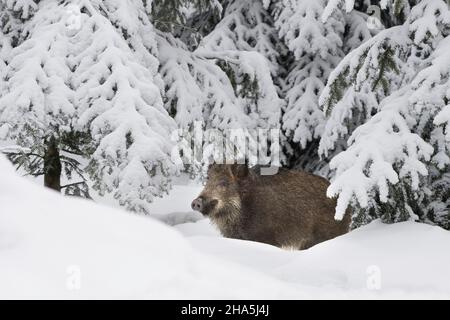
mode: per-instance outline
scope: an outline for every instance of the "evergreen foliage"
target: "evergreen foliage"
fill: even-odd
[[[182,170],[193,176],[201,175],[208,161],[215,157],[216,137],[229,138],[230,129],[241,130],[247,143],[225,151],[224,158],[247,148],[247,162],[251,165],[279,155],[283,165],[327,176],[332,182],[327,195],[339,197],[335,216],[340,219],[349,205],[353,210],[353,226],[357,227],[377,218],[389,223],[413,219],[450,229],[450,12],[447,0],[382,0],[378,1],[332,0],[126,0],[0,0],[0,148],[22,173],[44,177],[44,185],[70,195],[89,197],[94,189],[101,195],[108,193],[129,210],[149,214],[148,203],[170,190],[172,178]],[[201,150],[191,150],[196,128],[200,130]],[[272,129],[278,130],[279,138],[266,134]],[[256,143],[268,145],[264,153]]]

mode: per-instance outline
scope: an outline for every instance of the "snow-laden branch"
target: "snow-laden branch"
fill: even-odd
[[[414,202],[417,210],[436,215],[445,212],[445,194],[440,190],[449,184],[445,171],[449,164],[449,143],[444,131],[448,124],[448,103],[450,96],[450,69],[448,28],[450,24],[449,7],[441,0],[420,1],[413,9],[406,24],[385,30],[349,54],[332,73],[321,97],[321,103],[330,115],[319,150],[324,154],[334,147],[337,139],[350,135],[347,142],[348,148],[333,158],[329,166],[337,173],[328,191],[329,196],[338,196],[338,205],[336,209],[336,218],[340,219],[349,205],[361,208],[376,206],[375,202],[388,203],[402,202],[401,207],[406,210]],[[391,194],[393,186],[401,185],[408,188],[401,196]]]
[[[404,90],[386,99],[381,107],[381,111],[372,118],[365,124],[357,128],[351,136],[348,143],[350,146],[346,151],[339,154],[333,158],[330,164],[331,169],[336,169],[336,177],[330,186],[327,193],[328,197],[339,196],[336,211],[336,219],[342,219],[347,207],[352,202],[353,196],[361,207],[367,207],[369,200],[369,193],[375,189],[379,192],[381,202],[386,202],[389,195],[388,184],[396,184],[400,178],[410,178],[413,190],[418,190],[420,177],[428,173],[424,161],[429,161],[433,152],[433,147],[424,141],[419,135],[412,133],[406,120],[410,115],[408,100],[409,90]],[[394,168],[394,164],[400,168],[397,172]]]

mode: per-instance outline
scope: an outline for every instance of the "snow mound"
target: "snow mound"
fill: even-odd
[[[82,199],[63,197],[18,177],[9,163],[0,156],[0,260],[0,298],[51,298],[66,299],[151,298],[155,299],[172,298],[208,299],[323,298],[450,298],[450,257],[447,253],[450,245],[450,233],[438,227],[410,222],[386,225],[377,221],[341,237],[322,243],[304,251],[289,251],[260,243],[222,238],[207,220],[186,212],[178,218],[174,214],[158,218],[176,226],[170,227],[155,219],[130,214]]]
[[[175,226],[181,224],[190,223],[194,223],[203,219],[205,219],[204,218],[201,213],[193,211],[191,212],[175,212],[164,215],[159,215],[154,217],[156,218],[162,222],[170,226]]]
[[[259,243],[201,236],[190,237],[193,247],[206,253],[253,269],[288,283],[292,286],[307,288],[309,298],[381,298],[385,299],[410,298],[417,299],[450,298],[450,256],[447,252],[450,244],[450,233],[442,228],[413,222],[406,222],[389,225],[375,221],[370,224],[353,231],[346,235],[324,242],[304,251],[287,251]],[[182,225],[178,225],[179,230],[183,232]]]
[[[57,298],[61,299],[102,298],[246,298],[250,297],[271,298],[294,296],[294,291],[279,281],[239,266],[197,253],[177,231],[153,219],[129,214],[107,207],[103,207],[82,199],[65,198],[16,176],[11,165],[0,156],[0,171],[2,175],[0,182],[0,298]]]

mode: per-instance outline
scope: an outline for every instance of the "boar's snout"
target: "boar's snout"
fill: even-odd
[[[195,211],[203,212],[203,199],[201,197],[197,197],[199,198],[194,199],[191,204],[191,208]]]
[[[214,211],[217,207],[219,201],[215,199],[206,198],[202,196],[199,196],[199,197],[193,200],[191,204],[191,206],[194,211],[198,211],[200,212],[204,215],[208,215],[214,212]]]

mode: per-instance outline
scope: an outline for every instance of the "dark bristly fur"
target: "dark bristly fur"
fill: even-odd
[[[348,212],[342,221],[336,221],[333,216],[337,200],[326,198],[326,192],[329,182],[323,178],[306,172],[282,169],[275,175],[260,175],[258,167],[249,169],[244,165],[212,165],[208,172],[208,180],[204,189],[197,199],[201,199],[203,206],[202,213],[210,218],[225,237],[256,241],[270,244],[281,247],[300,249],[305,249],[324,241],[349,232],[350,216]]]

